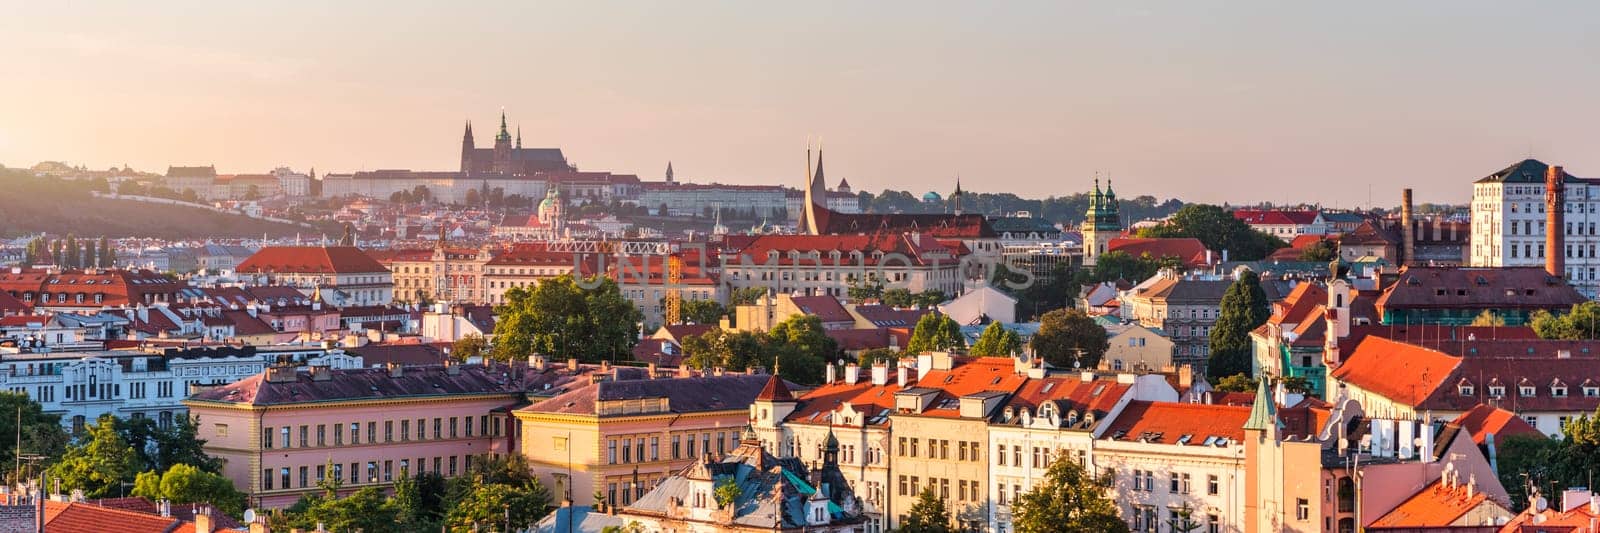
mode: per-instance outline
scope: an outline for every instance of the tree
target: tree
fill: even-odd
[[[919,353],[933,351],[943,351],[961,348],[965,346],[965,342],[960,332],[959,324],[947,316],[936,312],[930,312],[923,315],[919,320],[906,347],[906,351],[912,353]]]
[[[393,506],[389,505],[379,488],[368,486],[340,498],[323,498],[310,508],[306,515],[310,522],[322,524],[328,531],[391,531],[396,523],[397,515]]]
[[[1077,309],[1060,309],[1046,313],[1041,318],[1040,328],[1030,341],[1034,353],[1053,366],[1064,368],[1095,368],[1109,347],[1109,338],[1106,330],[1085,313]]]
[[[492,483],[473,483],[464,497],[450,506],[446,521],[453,531],[472,531],[505,532],[520,530],[527,527],[545,515],[549,509],[550,496],[536,479],[526,485],[519,485]]]
[[[81,256],[80,263],[83,268],[89,268],[98,266],[98,257],[96,242],[91,240],[85,240],[84,245],[84,250]]]
[[[818,317],[814,315],[795,315],[774,326],[767,334],[771,352],[778,356],[778,375],[784,379],[803,384],[816,384],[821,382],[827,365],[840,353],[837,342],[827,335]]]
[[[915,295],[914,301],[917,307],[928,309],[932,309],[944,301],[948,300],[947,296],[941,291],[934,289],[929,289]]]
[[[78,269],[80,264],[79,260],[81,256],[79,247],[76,238],[74,234],[69,233],[66,238],[63,248],[63,258],[60,264],[61,268],[65,270]]]
[[[481,357],[488,351],[488,343],[482,335],[473,333],[465,335],[455,341],[452,345],[450,356],[457,361],[465,361],[473,357]]]
[[[465,195],[465,204],[469,206],[474,206],[479,204],[481,200],[479,192],[475,189],[468,189]]]
[[[100,239],[99,249],[98,266],[102,268],[112,268],[116,266],[116,251],[110,244],[107,238],[103,236]]]
[[[851,281],[847,289],[847,295],[849,299],[854,302],[860,302],[882,298],[886,292],[883,283],[874,276],[869,275],[864,278],[858,279]]]
[[[146,418],[115,419],[115,427],[119,435],[133,450],[135,455],[135,470],[163,472],[179,464],[187,464],[206,472],[221,473],[221,461],[206,454],[203,449],[207,441],[197,437],[198,423],[187,416],[174,416],[174,423],[167,428],[161,428],[154,419]]]
[[[858,355],[858,365],[863,368],[871,368],[875,363],[880,362],[892,363],[898,360],[899,353],[888,348],[872,348],[861,351]]]
[[[720,319],[728,314],[728,310],[714,300],[683,300],[680,307],[681,318],[684,323],[705,324],[715,325],[720,323]]]
[[[1498,476],[1502,485],[1511,497],[1511,501],[1527,502],[1526,485],[1530,480],[1537,486],[1548,486],[1545,482],[1557,480],[1562,477],[1555,467],[1564,461],[1562,455],[1563,441],[1546,437],[1542,435],[1510,435],[1498,440]]]
[[[755,305],[760,298],[767,295],[767,288],[763,287],[746,287],[732,290],[728,297],[730,306],[751,305]]]
[[[1543,339],[1578,340],[1597,338],[1597,330],[1600,330],[1600,302],[1588,301],[1574,305],[1567,313],[1558,315],[1545,311],[1536,311],[1531,318],[1531,324],[1536,334]]]
[[[978,339],[969,350],[970,354],[976,356],[1009,356],[1015,354],[1021,350],[1021,343],[1020,338],[1015,332],[1003,327],[999,322],[993,322],[988,325]]]
[[[1227,392],[1254,392],[1257,388],[1257,381],[1248,375],[1243,373],[1239,373],[1223,377],[1217,380],[1213,388],[1218,391]]]
[[[1207,375],[1216,378],[1238,374],[1250,374],[1252,370],[1252,344],[1249,336],[1250,332],[1264,323],[1270,315],[1266,295],[1260,284],[1259,276],[1254,271],[1244,270],[1228,288],[1220,302],[1220,314],[1210,333],[1210,358],[1207,365]]]
[[[175,504],[194,503],[207,503],[231,517],[240,517],[246,505],[246,495],[235,488],[231,480],[218,474],[207,472],[186,464],[178,464],[160,474],[153,470],[141,473],[136,478],[132,495],[146,498],[155,501],[166,499]]]
[[[45,414],[38,403],[33,401],[25,394],[6,391],[0,391],[0,434],[16,436],[18,429],[17,423],[19,417],[21,422],[21,449],[24,454],[36,454],[48,457],[61,457],[69,441],[69,437],[62,428],[59,415]],[[0,446],[0,464],[13,464],[15,460],[15,446]]]
[[[1337,257],[1337,253],[1335,249],[1335,245],[1328,239],[1321,239],[1303,248],[1300,253],[1298,259],[1305,262],[1327,262],[1331,261]]]
[[[1504,317],[1489,309],[1486,309],[1474,318],[1470,325],[1480,327],[1506,327],[1506,322]]]
[[[933,486],[929,485],[923,488],[918,497],[917,501],[901,523],[898,533],[954,533],[955,529],[951,525],[951,516],[943,501],[936,496]]]
[[[67,490],[80,489],[90,498],[104,498],[119,493],[122,483],[132,481],[136,472],[137,458],[134,451],[116,430],[116,418],[110,414],[102,416],[96,423],[90,425],[82,443],[68,448],[60,461],[50,468],[50,476],[61,480],[63,488]]]
[[[1063,459],[1052,462],[1042,480],[1027,493],[1017,496],[1013,504],[1013,523],[1015,533],[1094,532],[1126,532],[1129,528],[1119,517],[1116,505],[1106,497],[1104,487],[1109,484],[1109,479],[1098,479],[1087,472],[1076,461]]]
[[[1254,261],[1262,259],[1275,250],[1287,246],[1282,240],[1255,230],[1228,211],[1219,206],[1202,204],[1189,204],[1179,209],[1166,223],[1139,231],[1139,235],[1145,237],[1190,237],[1198,239],[1209,250],[1228,251],[1231,260]]]
[[[742,490],[739,485],[735,480],[733,476],[727,476],[717,483],[714,490],[714,496],[719,508],[725,508],[735,503],[742,495]]]
[[[248,201],[259,200],[262,196],[260,191],[257,185],[251,184],[241,199]]]
[[[880,300],[882,304],[896,308],[910,308],[914,306],[916,302],[916,296],[906,288],[892,288],[883,291]]]
[[[404,531],[433,531],[438,530],[446,515],[447,479],[435,472],[419,472],[411,476],[402,476],[395,482],[393,495],[389,501],[396,513],[398,522]]]
[[[564,354],[588,362],[611,360],[628,356],[635,342],[642,315],[621,293],[615,281],[604,277],[590,278],[585,282],[595,284],[594,288],[581,288],[571,274],[567,274],[544,281],[532,288],[512,288],[505,294],[505,303],[495,310],[499,318],[495,327],[494,358],[504,360],[526,357],[529,353]]]

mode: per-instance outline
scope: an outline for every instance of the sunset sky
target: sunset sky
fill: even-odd
[[[169,165],[217,164],[220,172],[262,172],[280,164],[325,173],[384,168],[455,170],[463,121],[473,119],[480,145],[489,143],[502,106],[529,147],[558,146],[582,169],[634,173],[657,180],[671,159],[681,180],[799,184],[807,136],[824,139],[830,183],[846,176],[857,189],[951,190],[957,172],[968,190],[1038,196],[1071,194],[1089,188],[1094,172],[1110,173],[1123,197],[1145,194],[1195,201],[1319,201],[1331,207],[1398,203],[1400,187],[1416,187],[1419,201],[1467,201],[1471,181],[1532,154],[1581,176],[1600,176],[1600,5],[1593,2],[1228,2],[1224,9],[1193,2],[1134,4],[1126,2],[695,2],[434,3],[344,2],[10,2],[0,20],[0,165],[27,166],[43,160],[163,171]]]

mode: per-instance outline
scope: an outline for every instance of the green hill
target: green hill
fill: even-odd
[[[171,239],[202,238],[236,238],[268,236],[292,236],[297,233],[308,234],[314,231],[300,226],[264,221],[240,215],[225,214],[198,208],[155,204],[124,199],[97,198],[89,192],[90,182],[38,177],[22,170],[0,169],[0,236],[12,237],[41,232],[113,237],[145,237]]]

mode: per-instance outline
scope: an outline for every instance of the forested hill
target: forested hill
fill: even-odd
[[[1088,207],[1088,194],[1083,193],[1042,199],[1026,199],[1010,193],[984,193],[966,192],[961,203],[964,212],[998,216],[1027,210],[1034,216],[1044,218],[1056,223],[1075,225],[1083,220]],[[923,202],[921,196],[905,191],[886,190],[878,194],[859,192],[863,209],[875,213],[909,213],[946,212],[952,207],[947,194],[939,202]],[[1160,219],[1172,214],[1185,204],[1176,199],[1159,200],[1151,195],[1120,199],[1120,214],[1125,223],[1148,219]]]
[[[147,237],[173,239],[197,238],[260,237],[265,233],[272,236],[289,236],[310,231],[303,227],[260,220],[244,216],[219,213],[205,209],[147,203],[124,199],[99,198],[91,195],[90,188],[105,185],[91,181],[69,181],[51,177],[36,177],[31,172],[15,169],[0,169],[0,237],[12,238],[41,232],[112,237]]]

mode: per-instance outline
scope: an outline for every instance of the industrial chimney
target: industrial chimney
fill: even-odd
[[[1565,231],[1564,216],[1565,195],[1564,188],[1564,169],[1560,166],[1548,166],[1545,178],[1546,202],[1546,241],[1545,270],[1552,276],[1561,277],[1565,275],[1564,268],[1565,251],[1564,244]]]
[[[1413,196],[1412,189],[1406,188],[1402,190],[1401,223],[1401,257],[1399,262],[1400,266],[1409,266],[1415,264],[1414,258],[1415,248],[1415,221],[1413,207]]]

